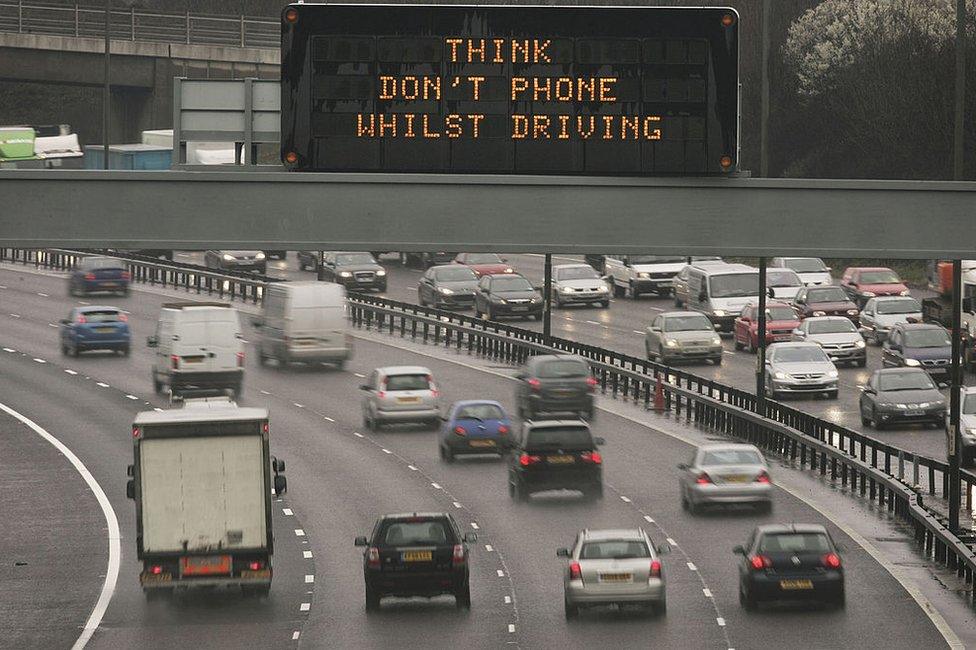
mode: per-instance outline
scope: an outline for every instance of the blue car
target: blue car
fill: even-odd
[[[82,258],[71,272],[68,289],[69,295],[73,296],[99,292],[109,292],[127,295],[129,291],[130,274],[127,270],[123,261],[115,258],[93,256]]]
[[[60,320],[60,345],[62,354],[75,357],[81,352],[95,350],[110,350],[125,356],[129,356],[131,336],[126,314],[117,308],[108,306],[86,306],[72,309],[68,318]]]
[[[441,458],[448,462],[454,461],[455,456],[474,454],[505,454],[511,448],[511,421],[499,402],[484,400],[468,400],[456,402],[450,407],[448,416],[443,421],[439,446]]]

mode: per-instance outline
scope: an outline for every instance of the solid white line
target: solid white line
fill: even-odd
[[[136,396],[130,394],[126,394],[126,398],[130,399],[131,400],[137,400],[140,399]]]
[[[310,603],[302,603],[300,606],[300,611],[305,612],[309,611],[310,609]]]
[[[47,362],[43,359],[37,358],[33,358],[33,362],[34,361],[41,364],[43,364]]]
[[[6,405],[0,403],[0,409],[30,428],[57,449],[74,467],[84,480],[100,505],[108,528],[109,553],[107,571],[101,591],[80,635],[73,645],[71,650],[80,650],[85,647],[98,627],[114,593],[120,567],[121,554],[120,543],[121,535],[116,514],[102,488],[79,458],[57,438],[32,421]]]
[[[313,583],[314,581],[314,575],[312,574],[306,574],[305,577],[305,582],[306,584]]]
[[[97,382],[97,384],[99,387],[106,388],[110,387],[110,385],[106,383],[102,382]]]
[[[300,632],[298,631],[294,631],[292,636],[292,640],[298,640],[300,636]]]
[[[67,374],[71,375],[75,375],[79,374],[77,372],[70,369],[66,369],[63,371]]]
[[[291,516],[293,515],[293,511],[291,509],[287,508],[283,508],[282,511],[285,516]]]
[[[644,518],[648,523],[654,523],[654,519],[651,517],[647,515],[645,515]]]
[[[307,550],[303,550],[303,558],[306,559],[311,559],[313,556],[312,551]]]
[[[296,536],[301,537],[305,536],[305,531],[302,529],[295,529],[294,532]]]

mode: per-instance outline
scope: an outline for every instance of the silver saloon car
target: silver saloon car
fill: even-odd
[[[723,348],[721,340],[707,316],[698,312],[684,311],[669,311],[656,316],[648,327],[645,334],[645,349],[648,360],[654,358],[666,365],[675,361],[689,360],[709,360],[719,366],[722,362]]]
[[[770,345],[767,351],[765,374],[766,396],[772,399],[778,399],[786,395],[801,394],[822,394],[834,399],[838,397],[838,372],[834,364],[820,345],[812,342],[784,342]]]
[[[605,308],[609,306],[610,300],[610,289],[608,284],[589,264],[567,264],[554,266],[552,270],[552,305],[558,309],[570,304],[589,304],[598,303]]]
[[[566,619],[578,617],[580,607],[614,605],[619,606],[634,605],[646,608],[659,615],[666,612],[666,590],[664,570],[660,557],[671,550],[667,544],[655,547],[644,529],[584,530],[578,534],[572,549],[560,548],[556,555],[570,559],[564,570],[564,602]]]
[[[849,318],[841,316],[822,316],[806,318],[792,333],[791,340],[800,342],[804,341],[818,343],[824,349],[831,361],[852,363],[864,368],[866,364],[866,342],[862,334]]]
[[[679,464],[680,476],[679,481],[682,507],[694,514],[707,505],[754,504],[769,513],[772,508],[772,485],[767,463],[761,452],[751,444],[711,444],[699,447],[688,464]]]
[[[362,405],[364,426],[371,431],[377,431],[383,424],[410,423],[423,424],[433,427],[440,426],[439,394],[429,369],[418,366],[393,366],[379,368],[373,371],[365,383],[361,387],[365,394]]]

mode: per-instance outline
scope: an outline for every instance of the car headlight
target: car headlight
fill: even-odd
[[[255,259],[262,260],[264,260],[266,256],[265,255],[263,252],[259,252],[255,254]]]
[[[454,293],[455,292],[451,289],[446,287],[438,287],[438,291],[442,294],[446,295],[450,295]]]
[[[504,273],[514,273],[514,269],[507,267],[504,271]]]
[[[849,315],[853,316],[857,316],[859,314],[859,310],[855,309],[850,309],[845,312]]]
[[[894,406],[900,409],[906,409],[908,408],[908,404],[898,403],[896,404],[894,404]]]
[[[650,274],[647,272],[637,272],[637,277],[641,279],[646,279],[650,277]]]
[[[910,291],[909,290],[905,290],[899,293],[901,294],[898,295],[905,297],[903,296],[908,296],[910,295]]]
[[[341,271],[339,274],[340,277],[347,278],[352,277],[352,273],[348,271]]]
[[[538,303],[542,301],[542,298],[537,296],[536,297],[532,297],[530,300],[530,302],[534,304]]]
[[[828,371],[827,376],[830,378],[836,378],[840,375],[839,374],[837,370],[832,370]]]
[[[386,275],[386,271],[381,269],[381,270],[376,271],[375,275],[379,277],[382,277]]]
[[[782,380],[786,379],[790,376],[786,373],[781,371],[775,371],[774,374],[774,378]]]
[[[940,401],[932,402],[932,406],[943,408],[947,407],[946,406],[946,402],[943,400],[938,400]]]
[[[858,340],[855,344],[857,348],[864,348],[866,347],[866,343],[863,339],[862,340]]]
[[[921,365],[919,361],[915,359],[911,358],[905,358],[904,361],[905,365],[911,367],[917,367]]]
[[[969,436],[976,437],[976,428],[970,428],[966,429],[966,432]]]
[[[236,258],[232,255],[228,254],[223,254],[222,258],[226,261],[234,261],[235,259]]]
[[[493,299],[497,300],[500,304],[507,304],[507,301],[503,298],[497,296],[493,296]]]
[[[861,291],[861,295],[865,297],[875,297],[876,295],[874,292],[866,291],[862,292]]]
[[[598,287],[597,290],[600,293],[605,293],[609,291],[609,286],[608,288],[605,284]]]
[[[666,339],[665,344],[668,347],[677,347],[678,345],[678,341],[674,339]]]
[[[714,346],[721,346],[722,342],[720,337],[716,336],[712,339],[711,344]]]
[[[560,288],[561,293],[571,293],[573,292],[573,288],[568,286],[565,286]]]
[[[714,310],[713,312],[714,316],[719,317],[723,317],[727,315],[727,312],[724,310]]]
[[[817,310],[819,311],[814,311],[812,312],[812,316],[817,317],[826,315],[827,314],[823,311]]]

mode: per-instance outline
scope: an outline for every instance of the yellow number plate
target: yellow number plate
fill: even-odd
[[[574,457],[569,455],[556,455],[552,456],[548,456],[547,461],[551,464],[570,464],[574,462]]]
[[[470,440],[468,444],[472,447],[495,447],[495,440]]]
[[[432,551],[407,551],[403,553],[403,560],[406,562],[428,562],[432,560]]]
[[[632,574],[627,574],[619,573],[617,574],[600,574],[600,582],[612,582],[616,583],[625,582],[632,582]]]
[[[420,397],[399,397],[397,399],[398,403],[416,403],[420,401]]]
[[[809,590],[814,588],[811,580],[783,580],[779,582],[782,590]]]
[[[733,475],[729,476],[725,476],[724,481],[728,483],[744,483],[749,481],[749,477],[742,475]]]

